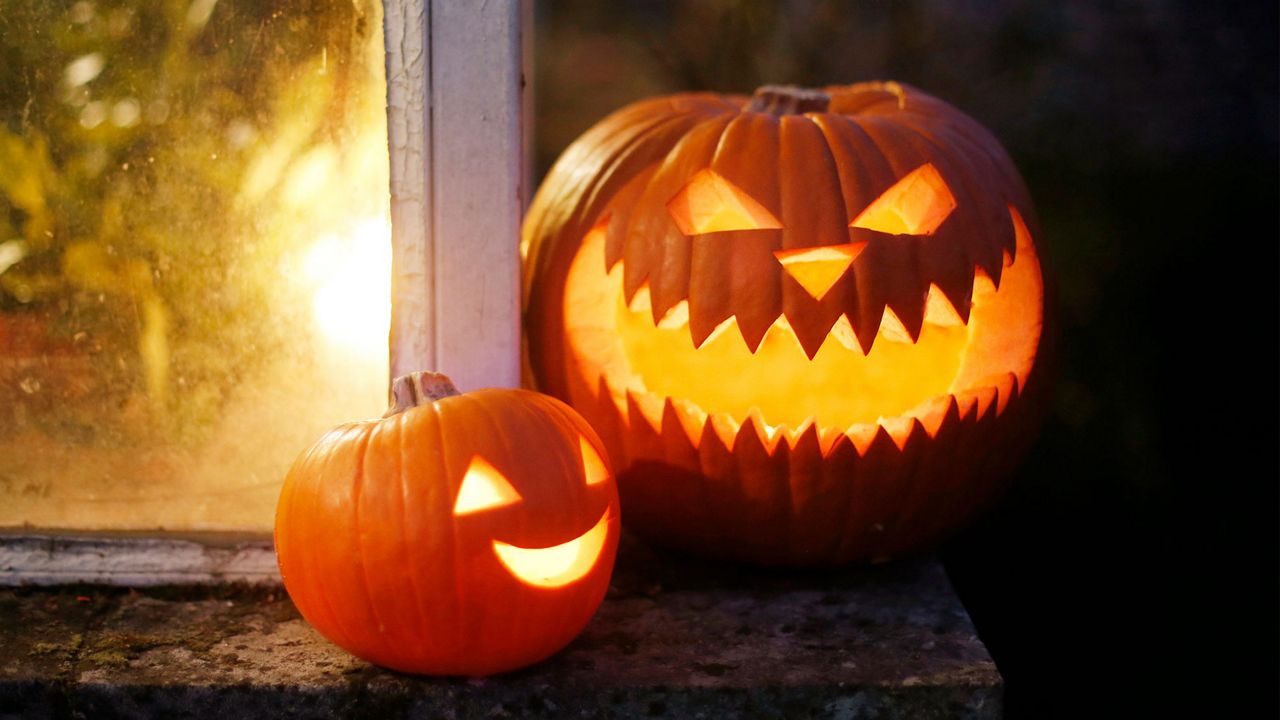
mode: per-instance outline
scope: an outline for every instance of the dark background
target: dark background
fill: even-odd
[[[572,139],[610,111],[641,97],[686,89],[749,93],[762,83],[821,85],[876,79],[903,80],[953,103],[996,132],[1019,166],[1037,203],[1057,303],[1058,373],[1054,402],[1040,439],[1007,496],[983,520],[942,548],[947,569],[1007,682],[1007,711],[1010,718],[1190,715],[1276,717],[1278,624],[1277,451],[1277,74],[1277,11],[1275,3],[1135,2],[851,2],[766,0],[662,2],[564,0],[539,6],[536,81],[539,176]]]

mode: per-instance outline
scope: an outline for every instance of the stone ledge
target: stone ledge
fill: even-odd
[[[540,717],[621,718],[831,717],[842,718],[996,718],[1001,716],[1003,688],[1000,677],[937,561],[928,560],[826,573],[786,573],[742,569],[660,555],[630,540],[624,542],[610,595],[582,636],[557,656],[535,667],[491,679],[420,679],[384,670],[354,659],[313,632],[278,588],[158,588],[142,592],[97,587],[0,589],[0,717],[325,717],[354,714],[382,717],[463,718]]]

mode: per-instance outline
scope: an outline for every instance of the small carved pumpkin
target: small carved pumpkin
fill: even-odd
[[[926,546],[970,517],[1000,486],[1030,438],[1042,385],[1043,285],[1029,197],[1011,161],[990,134],[966,115],[918,90],[893,82],[824,89],[763,88],[751,99],[703,94],[675,95],[636,103],[604,119],[568,148],[547,176],[526,217],[523,240],[528,368],[536,385],[576,407],[600,433],[616,465],[628,525],[656,543],[769,564],[828,564],[896,555]]]
[[[618,540],[619,514],[615,482],[597,437],[580,416],[558,400],[529,391],[489,389],[459,395],[445,376],[420,374],[398,379],[392,388],[396,403],[383,419],[342,425],[326,435],[296,461],[285,481],[277,510],[275,540],[284,585],[303,616],[324,636],[359,657],[396,670],[435,675],[487,675],[526,666],[553,654],[576,636],[592,616],[607,590]]]

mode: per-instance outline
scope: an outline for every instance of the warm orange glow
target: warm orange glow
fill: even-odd
[[[893,342],[908,344],[913,342],[912,336],[892,308],[886,307],[883,312],[877,338],[886,338]]]
[[[586,575],[596,563],[602,552],[608,532],[608,511],[606,510],[597,523],[584,534],[565,543],[545,548],[523,548],[495,540],[493,547],[502,564],[518,579],[529,584],[545,588],[557,588],[574,582]]]
[[[992,376],[1012,374],[1019,384],[1025,383],[1034,361],[1042,329],[1043,285],[1040,264],[1027,227],[1017,210],[1010,206],[1009,211],[1016,238],[1016,258],[1007,257],[998,289],[987,275],[979,269],[975,273],[972,310],[968,327],[971,335],[982,340],[973,344],[967,353],[954,384],[958,388],[991,384]],[[1002,407],[1007,398],[1006,394],[1001,397]]]
[[[931,163],[926,163],[903,177],[887,190],[853,220],[849,226],[893,234],[932,235],[956,207],[955,199],[942,177]]]
[[[622,262],[604,273],[604,234],[588,233],[568,275],[565,303],[566,334],[590,374],[582,376],[583,387],[596,388],[601,376],[607,379],[616,403],[636,421],[636,411],[654,428],[663,425],[664,401],[670,397],[679,419],[692,439],[708,422],[731,447],[740,425],[755,413],[767,428],[799,428],[811,423],[870,441],[878,424],[900,442],[910,430],[912,416],[935,422],[940,399],[999,389],[1002,408],[1012,390],[1011,382],[1023,383],[1033,363],[1039,337],[1041,298],[1040,267],[1024,223],[1010,208],[1017,238],[1017,261],[1005,267],[998,290],[980,268],[975,268],[972,306],[967,326],[948,298],[934,286],[924,300],[924,322],[914,342],[894,310],[885,307],[878,335],[865,355],[847,317],[841,315],[812,359],[807,357],[785,316],[778,317],[755,352],[749,350],[732,316],[695,349],[687,323],[687,301],[678,322],[654,323],[646,287],[627,304],[622,297]],[[837,252],[827,247],[798,251],[789,257],[814,258],[814,263],[839,262]]]
[[[931,284],[926,301],[924,318],[926,323],[947,327],[964,325],[964,321],[950,301],[936,284]]]
[[[518,493],[499,471],[481,457],[475,456],[468,467],[454,507],[454,515],[461,515],[517,502],[521,499]]]
[[[689,315],[688,300],[682,300],[668,309],[661,318],[657,319],[657,326],[661,328],[670,328],[687,326]],[[652,303],[649,283],[647,279],[636,291],[628,305],[634,312],[652,312]]]
[[[997,141],[970,118],[908,85],[879,82],[817,89],[767,85],[750,98],[697,94],[648,99],[617,112],[574,143],[548,175],[524,221],[526,378],[581,412],[607,451],[629,527],[655,544],[723,559],[780,566],[816,566],[894,558],[932,546],[990,504],[1025,452],[1041,418],[1049,385],[1040,333],[1045,311],[1028,191]],[[772,213],[752,215],[750,201]]]
[[[965,341],[965,329],[926,325],[917,344],[911,345],[904,332],[895,337],[882,333],[867,356],[830,337],[810,361],[784,317],[775,322],[753,354],[735,326],[694,349],[687,328],[655,328],[649,315],[619,309],[617,327],[628,364],[652,394],[684,398],[707,411],[726,412],[740,420],[756,407],[771,424],[795,427],[810,419],[842,427],[902,413],[931,396],[945,392],[959,366]]]
[[[303,261],[304,272],[314,287],[312,293],[313,319],[322,335],[347,355],[363,358],[367,355],[380,366],[386,366],[386,349],[391,307],[391,249],[389,220],[384,217],[372,217],[356,222],[348,233],[324,235],[310,247]]]
[[[585,479],[586,485],[595,485],[605,482],[610,474],[599,454],[586,438],[580,436],[580,445],[584,468]]]
[[[667,209],[681,231],[687,235],[691,235],[738,230],[779,229],[783,227],[772,213],[743,190],[712,170],[704,169],[696,174],[667,204]]]
[[[784,269],[816,299],[821,299],[827,292],[847,271],[849,267],[866,246],[866,242],[822,246],[792,250],[777,251],[773,253]]]

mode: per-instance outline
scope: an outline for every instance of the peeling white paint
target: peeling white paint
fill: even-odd
[[[475,4],[438,0],[384,0],[393,238],[393,300],[391,369],[393,376],[424,369],[447,373],[463,391],[487,387],[518,387],[520,379],[519,228],[527,190],[528,159],[525,121],[529,94],[527,6],[520,2]]]

